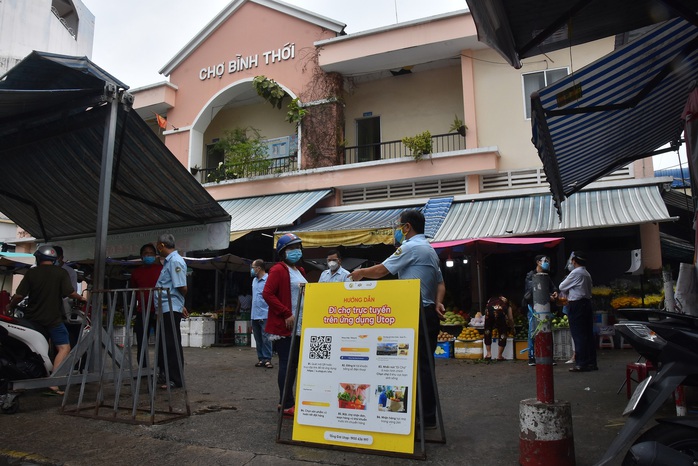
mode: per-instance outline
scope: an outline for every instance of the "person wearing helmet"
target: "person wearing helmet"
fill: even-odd
[[[308,283],[305,277],[305,270],[298,264],[302,258],[302,241],[296,234],[286,233],[277,240],[276,250],[279,261],[271,267],[268,273],[267,281],[262,294],[269,308],[265,331],[274,342],[279,358],[279,368],[277,380],[279,391],[279,404],[278,409],[283,411],[284,416],[293,417],[295,409],[293,391],[297,369],[299,352],[299,344],[295,345],[291,355],[291,337],[295,325],[296,331],[296,335],[300,335],[303,303],[298,304],[302,284]],[[287,370],[290,376],[289,392],[286,399],[282,399]],[[296,326],[295,316],[299,318]]]
[[[67,297],[84,302],[87,300],[74,290],[67,272],[63,268],[53,266],[58,258],[55,248],[49,246],[40,246],[34,254],[36,258],[37,266],[28,270],[7,307],[7,312],[11,310],[28,295],[28,304],[24,317],[41,328],[45,329],[56,349],[56,355],[53,362],[54,369],[58,368],[68,355],[70,351],[69,334],[63,322],[63,305],[62,298]],[[51,392],[61,395],[64,393],[55,386],[50,388]]]

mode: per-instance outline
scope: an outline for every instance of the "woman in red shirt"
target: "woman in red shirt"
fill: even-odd
[[[163,267],[157,259],[155,247],[152,244],[148,243],[141,247],[140,254],[143,264],[134,270],[131,274],[130,283],[132,288],[153,288],[155,287],[161,271]],[[147,307],[149,301],[150,291],[141,293],[137,291],[137,298],[138,302],[136,310],[135,329],[138,350],[137,357],[140,358],[143,341],[147,341],[150,329],[155,329],[156,323],[156,306],[151,304],[149,319],[146,325],[144,321],[144,313]],[[147,367],[148,355],[146,350],[143,361],[143,367]]]
[[[307,283],[304,269],[297,265],[302,257],[302,242],[299,237],[291,233],[287,233],[278,240],[276,248],[277,254],[280,260],[270,268],[263,292],[263,298],[267,302],[269,309],[265,331],[273,342],[279,357],[279,368],[277,380],[279,391],[279,404],[278,409],[282,409],[285,416],[293,417],[295,411],[293,391],[297,369],[300,344],[295,345],[291,352],[291,337],[297,315],[296,336],[300,335],[302,312],[302,302],[298,302],[301,294],[301,284]],[[284,401],[283,396],[284,384],[287,371],[290,377],[289,392]]]

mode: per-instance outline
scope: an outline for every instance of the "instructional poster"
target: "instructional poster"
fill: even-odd
[[[419,280],[390,280],[335,283],[315,283],[306,285],[296,395],[296,412],[292,440],[395,452],[414,453],[414,432],[418,325],[419,321]]]

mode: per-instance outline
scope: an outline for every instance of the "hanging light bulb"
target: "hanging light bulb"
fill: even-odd
[[[464,257],[462,261],[462,262],[464,265],[468,264],[468,258],[466,257]]]
[[[446,267],[450,268],[454,266],[454,262],[452,258],[451,259],[450,255],[446,261]]]

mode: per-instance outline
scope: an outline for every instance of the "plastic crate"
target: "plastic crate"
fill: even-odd
[[[437,347],[434,353],[435,358],[452,358],[453,345],[451,341],[446,341],[444,342],[437,342]]]
[[[113,330],[113,340],[116,345],[122,347],[127,343],[126,338],[126,326],[115,326]],[[131,343],[133,338],[133,328],[129,326],[129,343]]]
[[[250,344],[250,334],[244,333],[235,333],[235,342],[235,346],[249,346]]]

